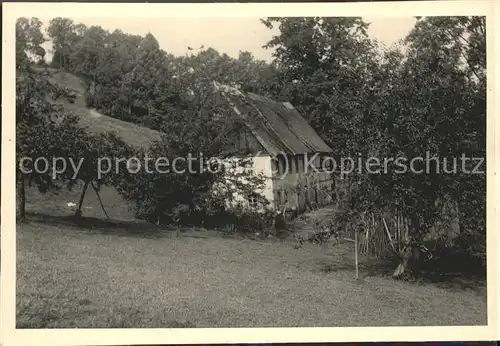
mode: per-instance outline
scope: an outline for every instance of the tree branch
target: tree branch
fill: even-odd
[[[476,77],[479,81],[481,79],[471,63],[467,56],[464,52],[462,48],[462,46],[459,41],[458,43],[459,38],[462,38],[466,43],[470,45],[469,41],[465,40],[461,35],[455,36],[449,29],[445,29],[458,46],[460,53],[465,60],[471,71]]]

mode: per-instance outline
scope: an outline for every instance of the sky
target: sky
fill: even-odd
[[[121,29],[124,33],[137,34],[143,36],[150,32],[156,37],[162,49],[175,55],[184,55],[195,51],[190,51],[187,47],[200,48],[203,44],[204,48],[212,47],[221,53],[237,58],[239,51],[249,51],[258,59],[270,61],[272,52],[261,47],[276,34],[278,30],[270,30],[260,23],[259,18],[170,18],[166,19],[152,18],[136,18],[132,21],[128,18],[86,18],[72,18],[75,23],[82,23],[88,26],[97,24],[107,30]],[[365,21],[371,23],[368,32],[369,36],[377,39],[389,46],[406,36],[414,25],[415,21],[414,17],[376,18],[365,17]],[[47,60],[51,59],[51,44],[46,42]],[[48,19],[43,21],[48,24]]]

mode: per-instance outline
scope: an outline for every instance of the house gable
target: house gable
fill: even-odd
[[[292,155],[317,152],[328,153],[333,152],[307,122],[289,102],[283,103],[274,101],[266,97],[251,93],[244,93],[235,88],[230,87],[214,82],[214,86],[228,103],[233,110],[244,122],[246,126],[269,155],[273,156],[280,155]]]
[[[259,141],[251,131],[246,128],[243,128],[238,135],[235,141],[235,146],[234,150],[238,153],[245,154],[257,155],[267,154],[265,149]]]

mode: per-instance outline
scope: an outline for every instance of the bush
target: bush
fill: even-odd
[[[185,226],[196,226],[211,229],[218,229],[225,230],[231,233],[249,234],[262,233],[271,233],[274,228],[276,214],[270,210],[257,210],[246,207],[241,204],[237,204],[236,206],[230,207],[215,208],[211,209],[206,205],[201,208],[194,210],[186,206],[177,209],[177,216],[175,220],[168,220]]]
[[[478,261],[483,262],[485,267],[486,263],[486,235],[479,233],[463,233],[458,236],[455,241],[454,246],[457,252],[462,252],[465,254]]]
[[[274,227],[275,213],[269,210],[263,212],[259,212],[239,205],[238,206],[227,211],[226,212],[227,217],[226,226],[233,232],[245,234],[256,233],[263,233],[270,232]]]

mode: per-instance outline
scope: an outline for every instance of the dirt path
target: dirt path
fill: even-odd
[[[333,217],[336,211],[336,207],[333,205],[329,205],[303,214],[291,221],[290,227],[291,233],[300,237],[306,238],[310,235],[316,231],[315,226],[316,220],[322,223]]]

